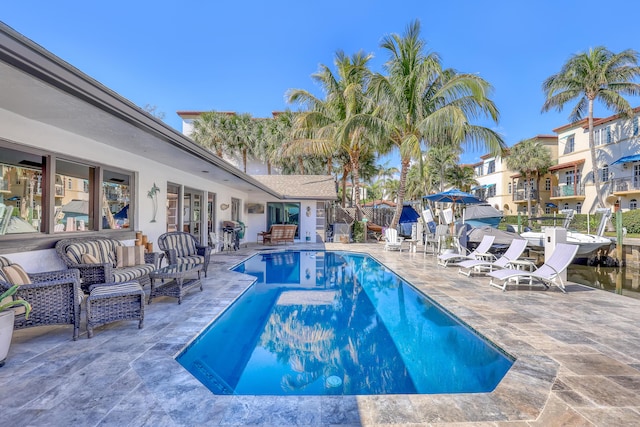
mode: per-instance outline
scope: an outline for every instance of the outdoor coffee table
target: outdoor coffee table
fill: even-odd
[[[200,274],[203,267],[203,264],[182,264],[178,265],[169,265],[158,269],[150,273],[151,285],[151,289],[148,301],[149,305],[155,296],[166,296],[178,298],[178,303],[181,304],[183,296],[191,289],[199,286],[201,291],[203,290]]]

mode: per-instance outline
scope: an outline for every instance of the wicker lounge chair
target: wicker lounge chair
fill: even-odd
[[[489,235],[484,235],[481,241],[478,245],[476,249],[468,254],[462,253],[445,253],[438,256],[438,264],[442,266],[446,266],[459,260],[472,260],[482,258],[488,256],[489,250],[493,244],[494,239],[495,241],[495,236]],[[460,250],[464,250],[462,247]]]
[[[29,302],[32,308],[27,320],[23,314],[16,314],[14,322],[14,328],[19,329],[38,326],[70,324],[74,326],[73,331],[73,340],[77,340],[79,333],[81,304],[83,296],[80,286],[80,277],[78,269],[68,269],[66,270],[27,274],[31,283],[20,285],[14,297],[23,299]],[[2,267],[16,265],[6,258],[0,256],[0,294],[12,286],[2,272]]]
[[[80,272],[80,276],[82,280],[82,290],[88,293],[90,285],[111,282],[125,282],[133,280],[138,281],[141,286],[150,285],[149,273],[157,268],[158,253],[144,253],[144,260],[140,260],[140,264],[123,267],[117,267],[116,253],[119,247],[126,247],[123,243],[114,239],[103,237],[78,238],[64,239],[57,242],[55,248],[58,255],[69,268],[77,268]],[[96,262],[88,263],[85,258],[87,254],[92,256]]]
[[[199,241],[195,237],[189,233],[183,232],[169,232],[161,235],[158,239],[158,246],[164,253],[169,265],[192,264],[199,264],[203,265],[203,269],[206,278],[208,266],[210,259],[211,248],[207,246],[201,246]]]
[[[530,283],[534,280],[540,281],[547,289],[552,284],[558,286],[562,292],[566,292],[564,284],[561,277],[561,273],[564,272],[573,260],[578,250],[578,246],[564,243],[559,243],[553,252],[541,267],[534,271],[530,271],[514,269],[509,269],[497,270],[486,274],[491,277],[490,285],[502,289],[504,292],[508,283],[511,279],[517,279],[519,284],[519,279],[527,279]],[[503,283],[494,283],[495,278]]]
[[[494,261],[490,261],[481,259],[466,260],[456,263],[459,268],[458,273],[470,276],[473,271],[484,270],[492,271],[498,269],[508,268],[511,264],[510,263],[518,259],[524,251],[527,245],[527,240],[521,239],[514,239],[505,253],[501,257]]]

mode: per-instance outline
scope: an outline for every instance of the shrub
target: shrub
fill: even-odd
[[[364,223],[360,221],[355,221],[353,225],[353,237],[355,242],[359,243],[363,243],[365,242],[364,229]]]

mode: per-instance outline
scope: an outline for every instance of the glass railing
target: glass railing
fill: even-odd
[[[584,196],[585,194],[583,185],[573,186],[575,185],[568,185],[564,185],[556,186],[552,187],[552,197],[565,197]]]

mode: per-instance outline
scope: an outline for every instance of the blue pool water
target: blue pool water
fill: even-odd
[[[344,252],[289,251],[258,254],[233,269],[254,276],[258,280],[178,356],[178,361],[214,393],[245,395],[327,395],[412,394],[486,392],[493,390],[512,365],[513,360],[463,325],[423,294],[369,256]]]

